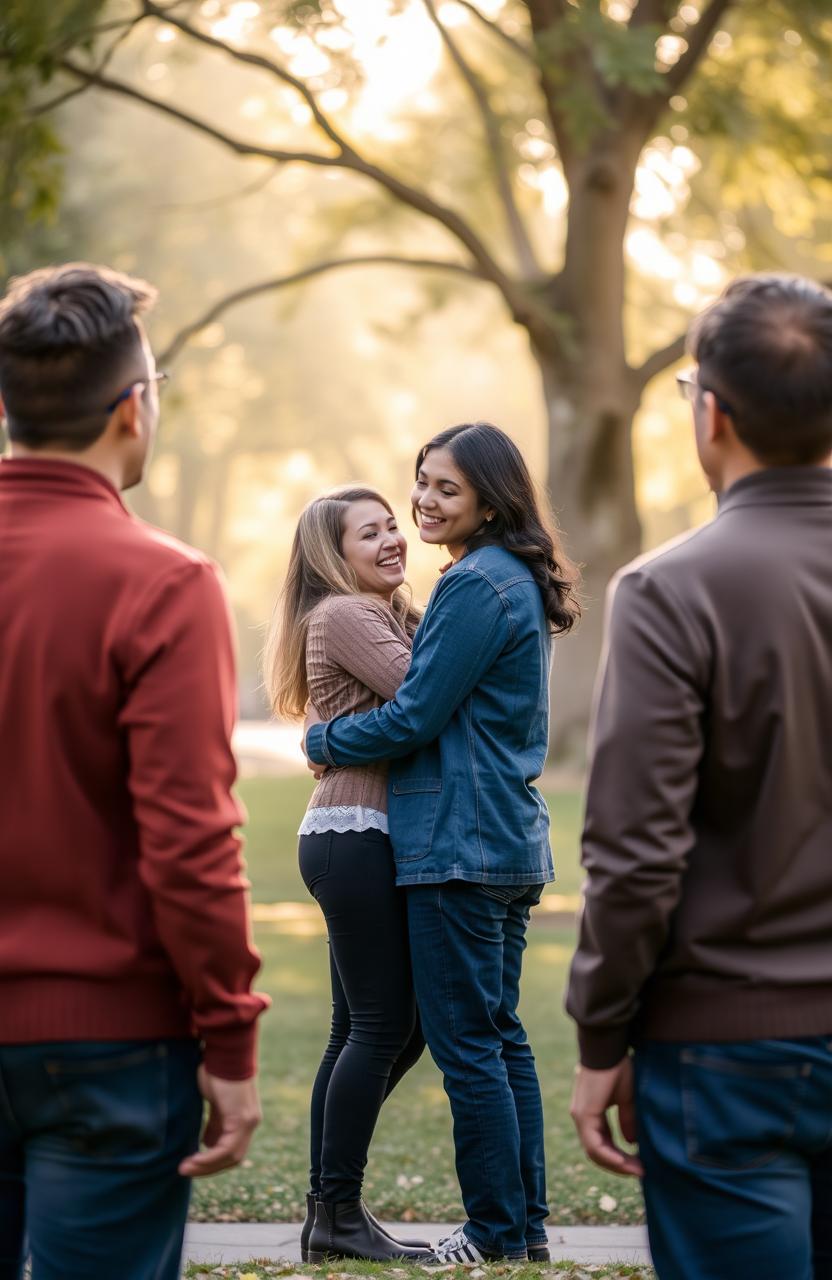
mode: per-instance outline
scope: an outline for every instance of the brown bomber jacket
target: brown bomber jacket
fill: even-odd
[[[583,845],[587,878],[578,949],[573,961],[566,1006],[578,1025],[581,1061],[591,1068],[613,1067],[637,1039],[710,1041],[807,1036],[832,1032],[832,470],[820,467],[770,468],[739,480],[723,497],[717,519],[694,534],[625,569],[614,584],[596,716]]]

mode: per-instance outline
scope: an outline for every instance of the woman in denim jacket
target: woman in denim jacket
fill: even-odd
[[[389,758],[389,822],[399,884],[407,888],[409,936],[417,998],[426,1040],[444,1079],[454,1118],[456,1164],[468,1221],[436,1249],[437,1262],[548,1258],[542,1105],[533,1056],[517,1013],[521,961],[530,907],[539,901],[544,884],[554,878],[545,803],[533,783],[543,769],[548,739],[548,681],[552,634],[568,631],[577,616],[572,572],[540,507],[523,457],[506,434],[488,423],[450,427],[425,445],[418,456],[412,502],[422,541],[447,546],[453,560],[436,586],[414,639],[412,664],[394,699],[375,710],[319,724],[311,715],[305,745],[310,761],[328,767]]]

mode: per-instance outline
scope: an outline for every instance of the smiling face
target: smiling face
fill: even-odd
[[[482,505],[476,491],[457,466],[449,448],[438,447],[428,451],[422,462],[411,496],[411,500],[419,522],[422,542],[446,546],[455,561],[464,555],[468,539],[494,514],[489,507]]]
[[[341,549],[343,557],[355,573],[361,592],[380,596],[389,602],[397,588],[402,585],[405,575],[407,545],[394,516],[379,501],[368,499],[351,502],[344,517]]]

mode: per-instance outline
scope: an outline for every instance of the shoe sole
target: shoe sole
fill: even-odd
[[[389,1255],[373,1258],[365,1254],[340,1251],[334,1252],[321,1252],[313,1250],[309,1250],[304,1260],[309,1264],[318,1265],[331,1261],[343,1260],[372,1261],[381,1263],[404,1262],[425,1262],[432,1256],[427,1250],[423,1256],[403,1255]]]

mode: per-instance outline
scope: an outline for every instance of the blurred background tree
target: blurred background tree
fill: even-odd
[[[827,0],[582,0],[182,0],[160,5],[147,0],[11,0],[0,21],[0,99],[9,221],[0,225],[6,271],[23,269],[39,257],[91,256],[146,274],[164,288],[156,345],[177,363],[177,388],[149,483],[136,508],[224,560],[243,626],[244,707],[255,710],[257,628],[275,590],[297,508],[324,484],[363,475],[403,502],[415,448],[447,421],[489,416],[511,430],[546,481],[572,553],[584,566],[587,614],[578,634],[558,645],[555,728],[559,753],[580,758],[600,637],[603,589],[614,570],[642,548],[705,517],[711,509],[696,471],[683,406],[670,407],[666,373],[681,357],[687,320],[737,271],[773,267],[828,274],[832,138],[831,21]],[[432,565],[417,554],[415,580],[424,596]],[[62,171],[59,221],[49,223]]]

